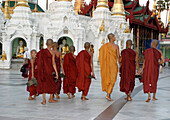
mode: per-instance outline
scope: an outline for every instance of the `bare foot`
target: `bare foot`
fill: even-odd
[[[60,97],[57,93],[56,95],[56,98],[59,99],[60,99]]]
[[[68,97],[68,99],[71,99],[70,94],[71,93],[67,93]]]
[[[76,95],[72,95],[72,98],[76,97],[74,96]]]
[[[59,101],[53,99],[49,99],[49,103],[54,103]]]
[[[151,98],[150,97],[144,102],[150,102]]]
[[[90,100],[88,98],[84,97],[83,96],[82,100]]]
[[[46,101],[41,102],[42,105],[45,105],[46,103]]]
[[[153,101],[158,100],[157,98],[154,98],[152,99]]]
[[[111,99],[111,98],[106,96],[106,99],[110,101],[113,101],[113,99]]]
[[[28,100],[36,100],[30,96],[29,96]]]

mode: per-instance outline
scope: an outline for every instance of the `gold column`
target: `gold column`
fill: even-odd
[[[12,18],[11,17],[9,13],[9,9],[8,6],[9,8],[8,4],[8,0],[5,0],[5,9],[4,13],[5,17],[5,20]]]
[[[139,38],[140,32],[140,26],[138,24],[137,29],[137,50],[136,48],[138,55],[139,53],[139,42],[140,38],[139,40],[140,36]]]
[[[108,0],[98,0],[97,7],[100,7],[109,8],[108,5]]]
[[[114,4],[112,10],[111,9],[112,13],[112,16],[125,16],[125,14],[124,5],[122,0],[114,0]]]
[[[159,4],[158,14],[158,18],[157,16],[159,22],[161,19],[160,15],[161,13],[161,6]]]
[[[25,7],[29,7],[28,2],[28,0],[18,0],[18,2],[17,6]]]
[[[152,16],[155,16],[156,14],[156,0],[154,0],[153,11]]]

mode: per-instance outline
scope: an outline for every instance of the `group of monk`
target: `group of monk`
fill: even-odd
[[[116,63],[119,63],[120,68],[119,70],[121,79],[120,82],[120,90],[121,92],[125,92],[127,96],[126,100],[131,101],[132,101],[131,93],[132,93],[135,86],[135,79],[136,75],[141,75],[143,80],[139,81],[143,83],[143,87],[144,93],[148,93],[148,99],[145,101],[148,102],[152,99],[150,93],[153,93],[153,99],[151,100],[157,100],[156,95],[158,76],[159,78],[159,65],[163,64],[165,61],[163,55],[161,51],[157,49],[158,44],[158,40],[153,40],[151,44],[151,48],[147,49],[143,52],[144,58],[144,62],[142,68],[140,72],[138,58],[138,53],[132,49],[132,45],[133,45],[131,40],[127,40],[126,45],[126,49],[125,49],[121,52],[121,56],[119,53],[119,46],[113,43],[116,39],[115,40],[115,35],[111,33],[109,34],[108,35],[109,43],[104,44],[100,49],[99,55],[99,59],[101,71],[102,86],[102,90],[106,92],[107,93],[106,98],[107,99],[111,101],[112,101],[111,96],[110,96],[112,92],[114,85],[117,79],[118,69],[118,64]],[[136,73],[136,69],[137,67],[137,71]]]
[[[82,92],[82,96],[81,99],[84,100],[88,100],[86,97],[88,93],[91,82],[91,78],[95,78],[94,72],[93,69],[93,53],[89,51],[90,47],[90,43],[86,42],[84,45],[85,50],[82,50],[76,57],[74,54],[75,50],[75,46],[70,46],[69,50],[70,52],[65,55],[64,58],[64,63],[63,61],[61,52],[58,52],[59,45],[51,39],[48,39],[46,43],[47,47],[46,49],[41,49],[37,54],[36,50],[32,50],[31,53],[31,59],[29,63],[29,78],[28,80],[35,78],[37,79],[37,88],[34,84],[29,87],[27,87],[27,91],[29,91],[29,100],[35,100],[36,96],[40,94],[43,94],[43,99],[42,104],[45,105],[46,103],[46,94],[50,94],[49,101],[47,102],[51,103],[56,102],[58,101],[54,99],[55,95],[58,100],[60,97],[59,94],[60,94],[62,81],[61,80],[61,71],[59,70],[62,70],[62,74],[64,75],[63,80],[63,92],[68,95],[68,99],[71,99],[71,94],[73,99],[73,97],[75,97],[76,90],[76,86],[78,88],[79,92]],[[55,73],[55,76],[53,76],[53,73]]]
[[[36,50],[31,50],[31,59],[29,63],[29,70],[30,68],[29,77],[28,81],[33,78],[37,78],[37,88],[34,84],[27,88],[30,94],[28,100],[35,100],[36,96],[43,93],[43,99],[42,104],[45,105],[46,103],[46,94],[50,94],[48,103],[58,102],[54,99],[55,95],[58,100],[60,98],[61,84],[62,86],[61,75],[61,70],[64,75],[63,80],[63,92],[68,95],[68,99],[75,97],[76,87],[77,87],[79,92],[82,92],[81,100],[88,100],[87,96],[90,86],[92,78],[95,78],[93,67],[93,53],[89,51],[91,43],[87,42],[83,45],[85,50],[80,51],[76,57],[74,54],[75,50],[75,46],[70,46],[69,50],[70,52],[65,55],[62,61],[62,54],[56,50],[60,47],[55,41],[54,43],[52,39],[48,39],[46,43],[47,47],[46,49],[41,49],[37,54]],[[164,63],[163,55],[161,51],[157,49],[158,41],[154,40],[151,45],[152,49],[151,47],[143,52],[145,61],[141,70],[139,69],[138,54],[131,48],[133,44],[131,40],[127,40],[126,45],[127,48],[121,52],[120,56],[119,50],[119,46],[113,43],[116,39],[114,34],[110,33],[108,36],[109,42],[105,44],[100,48],[99,53],[99,61],[101,70],[102,90],[106,92],[107,94],[105,98],[110,101],[112,101],[111,96],[117,77],[118,71],[120,72],[121,81],[120,82],[120,91],[126,93],[128,101],[132,101],[131,92],[132,94],[135,84],[135,75],[138,74],[143,76],[141,82],[143,82],[144,93],[148,93],[148,99],[145,101],[148,102],[152,99],[150,93],[153,93],[153,100],[157,100],[156,95],[157,84],[159,73],[159,64]],[[118,70],[118,62],[120,68]],[[137,67],[137,72],[135,71]],[[55,76],[52,74],[55,73]]]

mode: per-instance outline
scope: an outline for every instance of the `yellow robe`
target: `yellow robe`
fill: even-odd
[[[117,61],[117,51],[112,47],[110,43],[107,43],[105,44],[100,48],[99,53],[99,59],[101,71],[102,86],[102,90],[106,92],[107,93],[111,94],[115,83],[117,79],[118,68]]]

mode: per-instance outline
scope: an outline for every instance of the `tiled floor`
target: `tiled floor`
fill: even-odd
[[[119,91],[119,77],[115,85],[112,97],[114,100],[113,102],[109,102],[104,98],[106,94],[102,92],[101,87],[100,71],[96,70],[95,72],[97,79],[92,81],[91,87],[89,92],[88,101],[80,101],[81,93],[76,93],[76,98],[69,100],[67,99],[67,95],[61,94],[61,98],[58,103],[47,103],[47,105],[41,105],[42,96],[39,96],[36,101],[28,101],[27,99],[28,95],[25,84],[28,80],[22,78],[19,71],[9,70],[0,70],[0,120],[91,120],[95,118],[100,114],[108,107],[118,99],[125,95]],[[145,103],[146,95],[144,95],[142,91],[135,96],[133,102],[129,102],[123,107],[114,119],[116,120],[120,120],[132,118],[134,119],[140,115],[142,116],[138,118],[146,117],[151,118],[156,114],[160,119],[166,119],[170,118],[170,113],[169,109],[170,97],[167,95],[170,91],[170,78],[166,78],[159,81],[158,94],[159,101],[149,103]],[[160,77],[169,75],[170,70],[166,70],[166,73],[162,74]],[[136,87],[141,85],[137,79],[136,81]],[[149,115],[149,111],[152,111]]]

